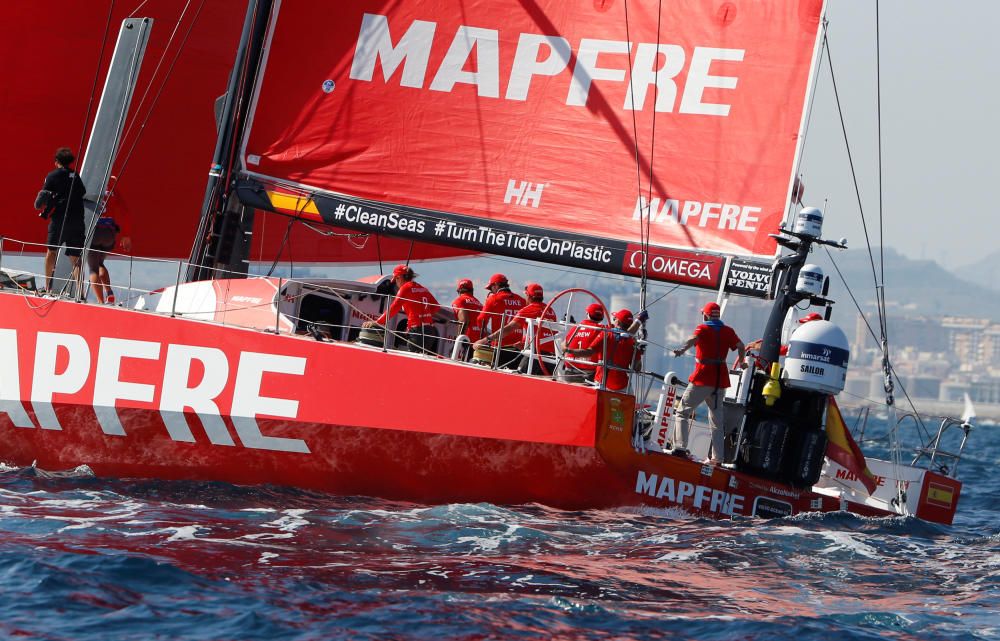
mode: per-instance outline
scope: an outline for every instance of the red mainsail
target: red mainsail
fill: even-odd
[[[76,149],[89,129],[120,24],[126,17],[151,17],[154,23],[117,161],[111,173],[118,177],[109,209],[117,218],[127,221],[135,256],[188,258],[198,222],[216,135],[213,107],[216,99],[225,92],[247,5],[246,0],[216,0],[206,3],[191,3],[184,0],[126,3],[65,2],[50,0],[14,0],[4,4],[5,19],[0,22],[0,59],[3,63],[4,85],[0,92],[0,135],[10,152],[0,156],[10,213],[0,224],[5,253],[42,253],[42,245],[23,247],[10,239],[39,243],[45,242],[45,222],[34,215],[31,205],[46,173],[53,168],[53,151],[63,145]],[[321,236],[306,229],[295,228],[286,239],[286,217],[258,215],[252,259],[269,262],[279,253],[298,262],[350,262],[437,257],[460,254],[460,250],[392,238],[350,243],[342,238]],[[340,7],[323,3],[332,16]],[[101,46],[106,27],[108,31],[106,47]]]
[[[531,2],[412,0],[405,3],[355,2],[338,4],[335,20],[325,3],[281,0],[275,13],[242,160],[250,174],[275,187],[274,209],[298,212],[332,224],[470,249],[620,273],[640,273],[643,264],[642,239],[648,232],[650,277],[712,287],[719,285],[726,256],[772,257],[777,247],[771,238],[787,211],[811,69],[817,48],[822,0],[774,1],[679,0],[666,3],[586,3],[546,0]]]

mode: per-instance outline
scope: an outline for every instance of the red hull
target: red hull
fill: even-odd
[[[502,504],[534,502],[570,509],[633,505],[676,506],[712,516],[753,515],[764,516],[847,509],[865,515],[886,515],[890,512],[671,456],[636,452],[630,440],[633,397],[575,385],[343,343],[328,343],[135,311],[0,293],[0,357],[10,364],[0,375],[0,460],[20,466],[33,464],[52,471],[86,464],[99,476],[216,480],[242,484],[277,484],[350,495],[364,495],[431,503],[487,501]],[[954,505],[943,514],[917,513],[928,519],[950,523]],[[951,490],[956,504],[960,487],[956,480],[942,479]]]

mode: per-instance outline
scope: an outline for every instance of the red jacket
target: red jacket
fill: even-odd
[[[528,319],[533,319],[540,318],[547,305],[541,302],[533,302],[528,304],[519,311],[515,319],[518,321],[522,329],[526,328]],[[554,354],[554,345],[553,338],[556,333],[554,330],[540,326],[536,328],[539,336],[538,343],[540,352],[544,354]],[[557,323],[558,319],[553,311],[550,308],[544,316],[543,320]]]
[[[483,304],[471,294],[465,293],[461,293],[451,302],[452,309],[458,319],[460,310],[468,310],[470,312],[470,319],[464,330],[464,335],[468,337],[470,341],[474,342],[481,337],[480,327],[477,320],[479,315],[483,308]]]
[[[733,329],[729,326],[723,325],[716,327],[706,324],[701,324],[695,330],[694,335],[696,339],[696,368],[688,380],[695,385],[722,388],[728,388],[730,384],[728,367],[725,360],[730,350],[735,350],[741,341]]]
[[[572,349],[583,349],[588,347],[594,336],[600,333],[597,328],[601,327],[600,323],[588,319],[584,319],[579,325],[574,327],[569,331],[567,343],[567,348]],[[576,356],[578,357],[567,358],[567,361],[580,370],[592,371],[596,368],[596,364],[602,354],[596,351],[588,357]]]
[[[504,324],[511,321],[526,304],[525,299],[507,289],[499,291],[488,297],[480,314],[477,321],[484,335],[497,330]],[[523,331],[520,326],[516,326],[507,331],[500,344],[505,347],[520,346],[523,342]]]
[[[606,353],[608,363],[616,368],[631,369],[635,360],[636,352],[636,346],[635,337],[621,329],[611,329],[606,331],[595,331],[595,335],[587,347],[596,352],[598,358],[602,358]],[[626,389],[629,377],[628,373],[619,369],[608,369],[606,388],[618,391]],[[595,379],[599,384],[603,377],[603,370],[598,370]]]
[[[388,310],[379,317],[376,322],[381,325],[385,325],[387,319],[392,317],[402,309],[406,311],[408,331],[424,325],[433,323],[433,314],[439,305],[434,296],[424,287],[414,281],[407,281],[399,289]]]

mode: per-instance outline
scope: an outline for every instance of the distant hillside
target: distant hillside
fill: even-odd
[[[958,277],[933,261],[908,259],[890,248],[885,248],[885,281],[887,302],[897,305],[910,314],[919,314],[936,316],[953,315],[982,317],[1000,321],[1000,299],[995,292],[983,286]],[[842,252],[830,252],[862,307],[867,311],[872,309],[875,293],[871,262],[867,250],[854,249]],[[831,278],[831,296],[841,305],[853,305],[840,280],[822,249],[813,254],[815,263],[821,265]],[[878,270],[878,248],[874,248],[877,268]]]
[[[1000,251],[997,251],[974,263],[959,268],[953,271],[961,278],[967,281],[992,290],[995,292],[1000,292]]]

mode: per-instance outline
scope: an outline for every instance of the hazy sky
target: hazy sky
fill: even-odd
[[[995,30],[1000,22],[1000,0],[880,0],[882,170],[885,243],[910,257],[933,259],[950,268],[966,265],[1000,249],[1000,215],[994,205],[1000,185],[1000,130],[995,119],[1000,110],[1000,37]],[[829,38],[835,74],[873,246],[878,244],[878,227],[875,2],[867,0],[828,0]],[[805,177],[807,203],[819,206],[829,197],[828,216],[823,235],[833,238],[847,237],[852,248],[864,248],[864,237],[828,68],[825,59],[816,90],[815,105],[801,169]]]

